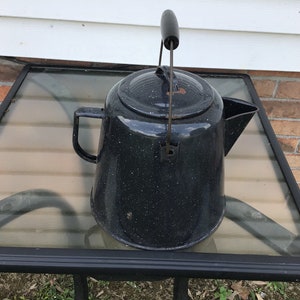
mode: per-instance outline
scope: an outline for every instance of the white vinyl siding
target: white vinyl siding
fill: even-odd
[[[0,55],[100,62],[151,65],[157,64],[160,39],[160,16],[165,9],[172,9],[177,16],[180,28],[180,45],[175,54],[175,65],[183,67],[237,69],[249,69],[291,71],[300,71],[300,0],[251,0],[186,0],[142,1],[132,0],[124,1],[118,0],[102,1],[98,0],[74,1],[67,0],[37,1],[0,0],[0,26],[1,34]],[[167,54],[165,50],[164,64],[168,63]]]

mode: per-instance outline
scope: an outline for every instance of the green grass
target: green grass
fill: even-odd
[[[218,290],[214,293],[215,299],[222,300],[227,300],[228,298],[232,293],[232,291],[227,288],[227,287],[223,285],[219,287]]]

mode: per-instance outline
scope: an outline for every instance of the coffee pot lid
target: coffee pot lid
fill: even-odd
[[[132,73],[123,79],[118,88],[118,97],[125,106],[137,113],[151,117],[160,118],[168,118],[169,110],[169,86],[170,88],[169,76],[170,69],[167,67],[160,67],[158,68],[146,69]],[[180,119],[195,116],[202,113],[208,109],[211,105],[215,96],[215,91],[206,81],[199,76],[182,70],[174,69],[173,76],[172,119]]]

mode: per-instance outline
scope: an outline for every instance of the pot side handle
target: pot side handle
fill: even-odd
[[[92,118],[103,119],[105,115],[104,109],[102,108],[85,107],[81,107],[74,112],[73,134],[73,147],[75,151],[80,157],[89,162],[96,163],[97,161],[97,156],[89,153],[84,150],[80,145],[78,139],[79,128],[80,118],[83,117]]]

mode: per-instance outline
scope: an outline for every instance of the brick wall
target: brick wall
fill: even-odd
[[[273,128],[277,136],[279,142],[285,154],[292,171],[300,188],[300,73],[250,71],[248,73],[251,77],[254,83],[256,89],[262,101]],[[0,102],[5,96],[10,89],[19,72],[23,68],[20,65],[0,59]],[[87,63],[78,62],[77,66],[82,66]],[[95,66],[95,64],[88,63],[86,66]],[[40,63],[45,63],[45,61],[37,61]]]
[[[4,60],[0,60],[0,101],[2,101],[5,97],[19,73],[22,68],[22,67],[18,65]]]
[[[283,150],[294,175],[297,182],[300,188],[300,73],[272,72],[249,72],[258,93],[280,144]]]

